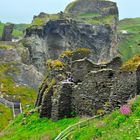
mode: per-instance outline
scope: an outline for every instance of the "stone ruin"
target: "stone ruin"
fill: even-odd
[[[2,37],[2,39],[0,40],[5,41],[12,41],[12,34],[14,26],[14,24],[6,24],[4,27]]]
[[[91,116],[95,115],[99,113],[108,113],[116,107],[118,107],[126,103],[128,99],[135,97],[135,95],[139,94],[140,90],[139,83],[140,85],[140,67],[138,67],[136,71],[130,72],[121,70],[122,62],[120,58],[116,57],[110,62],[106,64],[95,64],[86,58],[84,59],[74,61],[71,66],[71,74],[73,78],[73,81],[67,81],[65,75],[61,80],[59,79],[52,87],[45,81],[40,89],[36,103],[36,107],[40,107],[40,117],[47,117],[56,120],[61,119],[65,117],[73,117],[74,115],[85,116]],[[54,75],[60,75],[58,73]]]

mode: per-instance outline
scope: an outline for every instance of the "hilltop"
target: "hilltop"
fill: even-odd
[[[122,32],[125,32],[121,38],[119,45],[119,51],[121,55],[123,60],[126,61],[131,58],[135,55],[139,55],[140,53],[140,33],[139,35],[140,29],[140,18],[131,18],[129,19],[124,19],[119,21],[119,23],[118,30]]]

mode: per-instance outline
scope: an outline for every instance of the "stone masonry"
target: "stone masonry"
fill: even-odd
[[[60,81],[55,84],[47,94],[43,93],[42,97],[43,98],[36,99],[40,101],[40,104],[35,106],[41,106],[40,113],[40,117],[46,117],[54,119],[52,120],[57,120],[66,117],[71,117],[74,115],[85,116],[92,116],[100,112],[105,113],[109,112],[116,107],[118,107],[126,103],[128,99],[132,98],[136,95],[140,93],[139,82],[140,84],[140,67],[135,71],[131,72],[127,72],[120,69],[122,63],[121,59],[118,57],[106,64],[93,64],[90,60],[86,59],[77,60],[72,64],[71,73],[74,80],[72,82],[65,80]]]

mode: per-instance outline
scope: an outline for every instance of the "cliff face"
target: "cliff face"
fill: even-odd
[[[75,0],[75,1],[71,3],[66,7],[65,12],[68,13],[76,14],[87,13],[97,13],[104,16],[109,15],[113,15],[118,14],[118,8],[117,10],[116,6],[117,8],[116,3],[110,1],[102,0]]]
[[[17,86],[17,87],[21,86],[36,89],[34,90],[38,91],[38,87],[39,87],[42,81],[43,77],[43,75],[37,71],[35,67],[32,65],[27,65],[24,63],[28,61],[28,50],[15,43],[9,42],[0,42],[0,66],[1,68],[0,73],[1,77],[0,82],[5,86],[10,86],[12,80],[14,81],[13,84],[14,82]],[[1,94],[5,93],[1,87],[0,92]],[[7,77],[7,82],[5,81],[4,81]],[[8,82],[8,77],[10,79]],[[7,88],[10,89],[10,88],[11,87]],[[24,54],[24,58],[23,56]],[[9,91],[10,93],[10,90]]]
[[[45,64],[48,59],[57,59],[61,53],[65,50],[72,50],[76,48],[90,48],[92,51],[91,59],[97,62],[104,61],[108,61],[117,55],[118,55],[116,46],[117,44],[117,38],[116,29],[118,17],[118,10],[115,3],[102,1],[79,0],[72,4],[71,8],[66,8],[65,13],[61,13],[54,15],[50,15],[42,13],[38,17],[34,17],[33,23],[40,22],[38,27],[36,24],[26,30],[26,34],[23,41],[24,46],[28,48],[30,53],[30,63],[35,65],[40,72],[44,73],[46,69],[46,65]],[[83,11],[79,10],[83,8]],[[41,20],[42,26],[40,23]],[[87,9],[87,5],[89,5],[88,7]],[[81,3],[79,4],[76,3]],[[97,7],[98,4],[98,9]],[[85,11],[84,9],[85,6]]]

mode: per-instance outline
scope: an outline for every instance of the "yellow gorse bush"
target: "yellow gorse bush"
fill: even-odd
[[[73,53],[73,51],[69,50],[67,50],[63,52],[61,56],[62,56],[65,57],[63,56],[72,57]]]
[[[133,58],[129,60],[125,63],[123,65],[121,68],[121,70],[126,71],[135,71],[138,67],[140,64],[140,56],[134,56]]]
[[[76,48],[76,52],[80,53],[89,54],[91,53],[91,50],[88,48]]]
[[[65,64],[59,60],[48,60],[47,63],[48,68],[51,69],[58,69],[66,67],[65,66]]]

